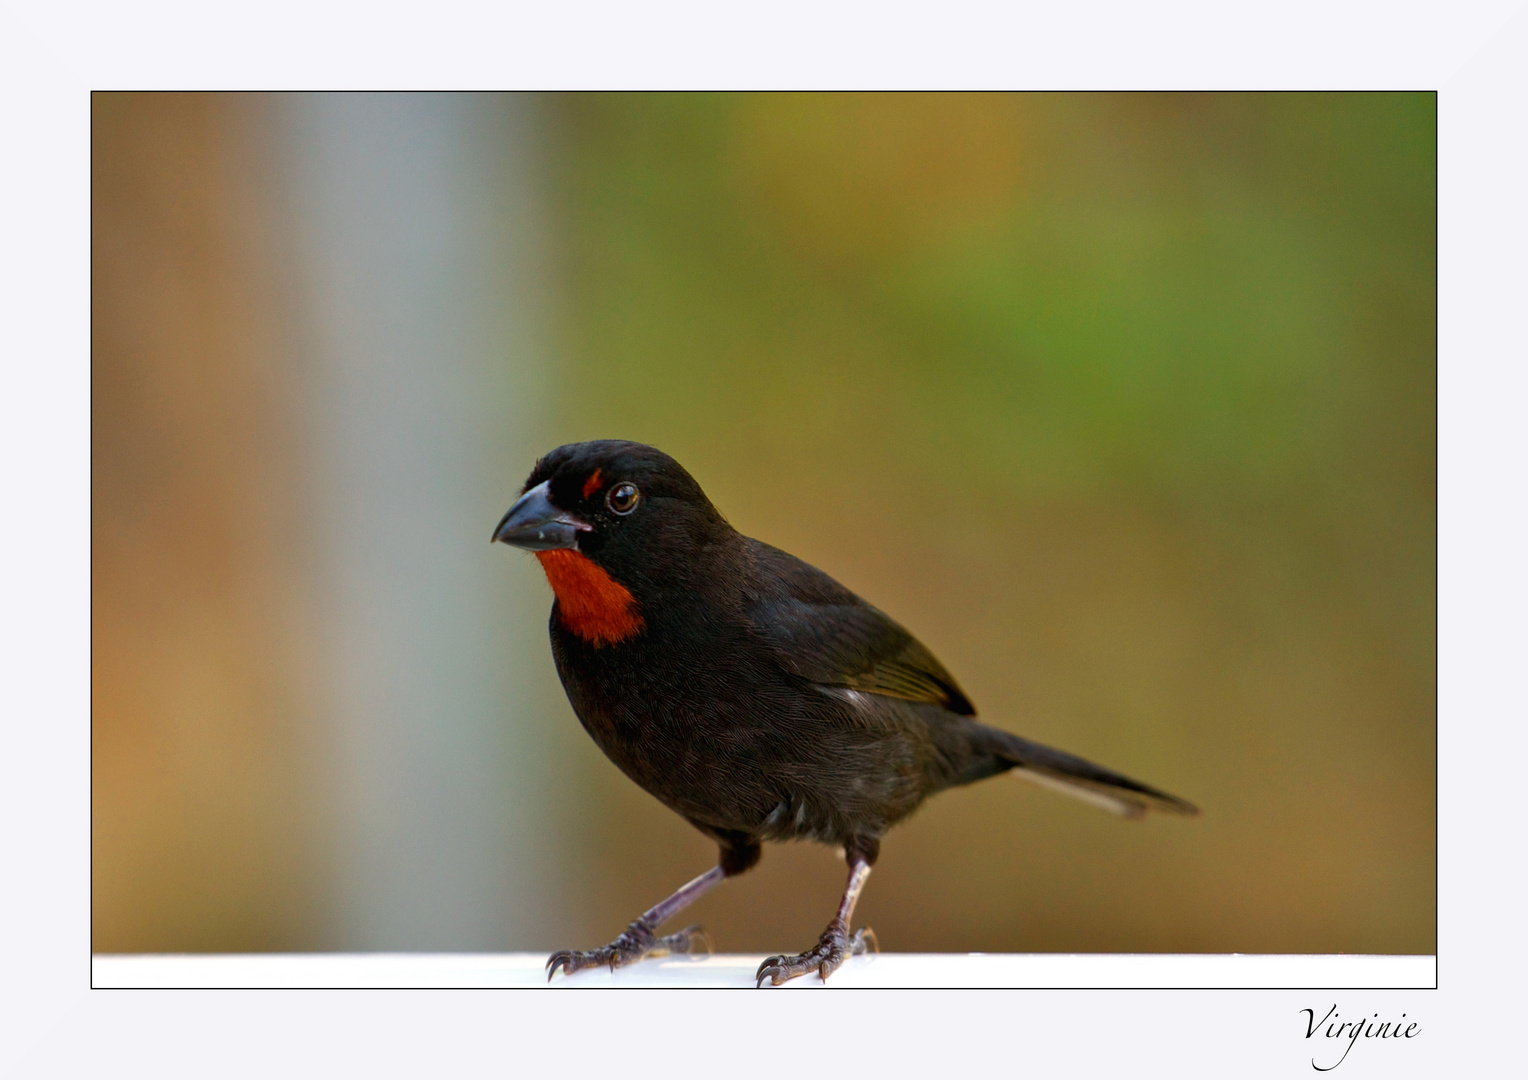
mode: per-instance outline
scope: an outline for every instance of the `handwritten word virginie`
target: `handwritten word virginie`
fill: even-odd
[[[1325,1066],[1318,1065],[1314,1056],[1311,1064],[1316,1071],[1329,1071],[1341,1064],[1360,1037],[1368,1039],[1410,1039],[1416,1036],[1419,1025],[1415,1022],[1407,1022],[1404,1011],[1398,1021],[1381,1021],[1377,1012],[1370,1018],[1362,1018],[1356,1021],[1341,1021],[1335,1003],[1320,1021],[1316,1021],[1313,1009],[1302,1009],[1308,1016],[1306,1038],[1311,1040],[1325,1025],[1324,1036],[1329,1039],[1347,1039],[1347,1046],[1332,1064]]]

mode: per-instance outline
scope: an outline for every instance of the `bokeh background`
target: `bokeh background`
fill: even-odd
[[[954,671],[986,720],[1097,760],[1200,803],[1203,817],[1124,823],[1085,805],[1002,779],[940,796],[889,836],[859,912],[892,951],[1435,952],[1436,112],[1434,95],[96,95],[93,100],[93,946],[98,952],[346,949],[533,950],[594,946],[715,859],[712,845],[618,773],[580,730],[557,683],[544,633],[550,593],[532,557],[487,542],[537,454],[562,442],[613,436],[652,442],[681,459],[738,528],[815,563],[909,626]],[[838,897],[844,869],[831,850],[772,846],[760,866],[695,907],[723,951],[794,951],[814,941]]]

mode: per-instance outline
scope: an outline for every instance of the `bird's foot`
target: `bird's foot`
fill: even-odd
[[[711,951],[710,939],[699,925],[693,925],[668,936],[656,937],[652,927],[640,919],[631,924],[609,945],[588,951],[561,950],[552,954],[546,964],[549,982],[560,968],[569,975],[587,968],[607,965],[610,970],[633,963],[645,957],[675,953],[684,954],[697,951],[696,946],[701,944],[708,955]]]
[[[844,922],[835,919],[824,932],[816,946],[804,953],[793,956],[772,956],[763,961],[756,974],[756,986],[761,986],[767,978],[775,986],[815,970],[824,982],[849,956],[864,954],[871,945],[878,951],[878,942],[872,929],[862,928],[849,935]]]

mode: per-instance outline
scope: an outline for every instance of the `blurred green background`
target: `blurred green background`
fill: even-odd
[[[715,858],[712,845],[614,770],[582,732],[557,685],[543,631],[550,597],[534,561],[486,542],[537,453],[563,442],[612,436],[654,443],[683,462],[736,527],[820,566],[912,629],[958,677],[985,720],[1107,764],[1200,804],[1202,818],[1124,823],[1081,804],[1001,779],[940,796],[890,835],[858,912],[891,951],[1435,952],[1436,106],[1434,94],[229,96],[111,94],[94,97],[93,928],[96,951],[352,948],[540,949],[595,946]],[[816,938],[842,887],[843,867],[827,849],[783,845],[694,909],[723,951],[795,951]]]

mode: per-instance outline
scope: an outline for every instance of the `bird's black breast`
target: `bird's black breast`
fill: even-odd
[[[621,770],[664,803],[702,827],[739,831],[763,839],[807,838],[840,844],[852,836],[878,836],[930,794],[958,781],[972,751],[962,732],[966,719],[937,702],[868,692],[842,680],[833,686],[810,676],[829,663],[814,655],[812,641],[784,643],[758,620],[770,617],[777,581],[738,574],[733,593],[698,603],[646,604],[644,630],[629,641],[595,648],[562,628],[554,607],[550,632],[557,667],[576,714],[593,739]],[[815,634],[833,644],[831,630]]]

